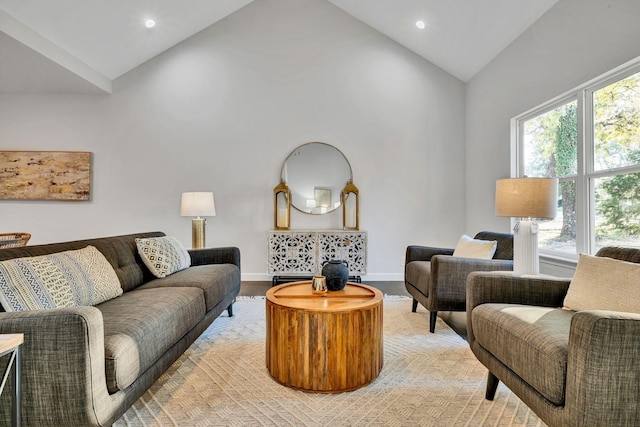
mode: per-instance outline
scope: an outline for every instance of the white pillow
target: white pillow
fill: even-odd
[[[155,277],[163,278],[171,274],[189,267],[191,260],[189,253],[175,237],[166,236],[154,238],[136,238],[136,245],[139,253],[144,263]]]
[[[454,257],[462,257],[484,259],[492,259],[495,253],[497,246],[497,241],[491,241],[474,239],[466,235],[463,235],[458,242],[453,254]]]
[[[95,305],[121,295],[123,291],[118,278],[112,266],[100,251],[91,245],[83,249],[67,251],[46,255],[11,259],[0,262],[0,302],[6,311],[20,311],[61,307],[84,306]]]
[[[564,306],[572,310],[603,310],[640,313],[640,264],[603,257],[592,256],[580,253],[579,259],[574,276],[564,300]]]

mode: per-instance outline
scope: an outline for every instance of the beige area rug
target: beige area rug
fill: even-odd
[[[486,370],[475,358],[466,343],[439,318],[435,334],[428,333],[428,312],[411,313],[411,298],[386,296],[384,302],[384,365],[380,375],[373,383],[356,391],[338,394],[315,394],[296,391],[276,383],[265,368],[265,298],[239,298],[234,307],[234,317],[220,316],[187,351],[113,426],[334,426],[537,426],[544,425],[517,397],[501,384],[493,402],[484,400]]]

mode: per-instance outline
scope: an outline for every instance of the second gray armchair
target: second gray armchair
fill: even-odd
[[[493,259],[482,259],[458,257],[453,257],[454,249],[422,246],[408,246],[406,250],[405,267],[405,287],[413,299],[412,311],[416,312],[418,302],[430,312],[430,332],[434,332],[438,311],[466,311],[466,280],[469,273],[475,271],[486,271],[513,270],[513,235],[509,234],[486,231],[482,231],[473,238],[480,240],[497,241],[497,246]]]

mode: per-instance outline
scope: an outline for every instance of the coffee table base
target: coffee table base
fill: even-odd
[[[337,393],[355,390],[372,382],[379,374],[383,366],[382,301],[372,306],[340,311],[320,311],[286,307],[267,301],[267,340],[266,359],[268,371],[276,381],[286,386],[302,391],[320,393]]]

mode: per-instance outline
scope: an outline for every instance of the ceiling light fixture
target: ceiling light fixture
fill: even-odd
[[[156,23],[153,19],[147,19],[145,22],[146,29],[147,28],[151,28],[155,27]]]
[[[425,22],[421,20],[417,20],[415,25],[416,25],[417,28],[423,30],[421,29],[425,29]]]

